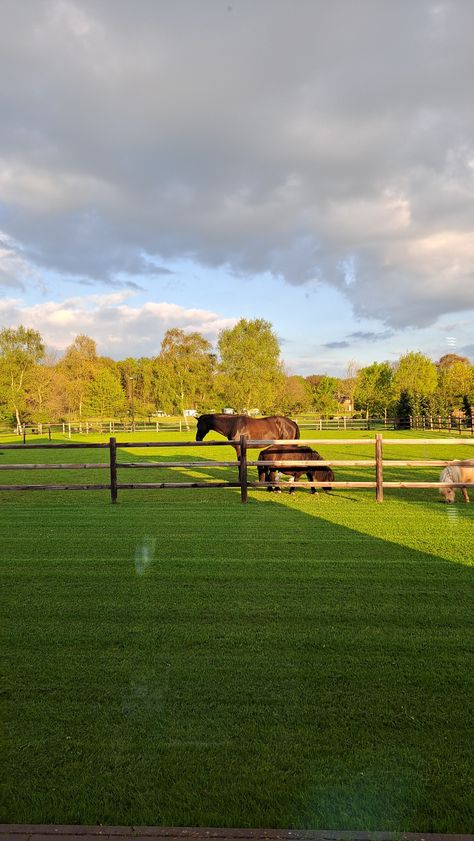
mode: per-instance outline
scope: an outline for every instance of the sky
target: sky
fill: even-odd
[[[0,0],[0,328],[24,325],[39,330],[49,348],[59,354],[82,332],[96,340],[99,353],[116,358],[157,355],[165,331],[172,327],[201,332],[214,346],[220,331],[243,318],[267,318],[278,337],[287,373],[344,375],[350,362],[394,361],[409,350],[419,350],[435,359],[450,351],[474,358],[474,119],[472,84],[474,76],[474,2],[468,0],[117,0]]]

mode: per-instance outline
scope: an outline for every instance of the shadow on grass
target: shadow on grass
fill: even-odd
[[[214,456],[217,450],[217,458],[211,458],[209,451],[214,448],[178,448],[170,455],[168,448],[161,448],[156,451],[141,453],[136,453],[134,448],[121,448],[119,444],[117,448],[119,471],[118,481],[123,483],[136,482],[175,482],[206,481],[210,479],[216,481],[238,481],[238,465],[234,450],[231,446],[215,447]],[[192,468],[168,468],[164,467],[136,468],[119,468],[122,462],[146,463],[155,462],[163,465],[169,462],[197,463],[200,467]],[[230,462],[231,466],[225,467],[214,466],[213,461]]]

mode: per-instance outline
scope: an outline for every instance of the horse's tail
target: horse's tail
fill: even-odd
[[[292,422],[294,423],[295,431],[295,439],[300,439],[300,430],[298,425],[296,422]]]

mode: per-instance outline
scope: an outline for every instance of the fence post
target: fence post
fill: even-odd
[[[111,501],[114,505],[117,501],[117,473],[116,450],[116,438],[111,436],[109,442],[110,464],[110,479]]]
[[[241,490],[241,503],[247,503],[247,450],[246,437],[242,434],[240,437],[240,446],[239,469],[239,478]]]
[[[48,424],[48,438],[50,442],[51,440],[51,424]]]
[[[382,450],[382,434],[377,433],[375,437],[375,449],[376,471],[376,503],[383,503],[383,472],[382,457],[383,459]]]
[[[23,438],[23,442],[25,445],[26,441],[26,426],[24,423],[22,427]]]

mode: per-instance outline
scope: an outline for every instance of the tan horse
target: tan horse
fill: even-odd
[[[440,481],[448,483],[465,483],[467,484],[474,483],[474,466],[461,466],[453,464],[444,468],[440,476]],[[444,502],[451,503],[455,502],[456,487],[439,488],[440,493],[444,498]],[[466,487],[461,488],[465,503],[469,502],[469,498]]]

